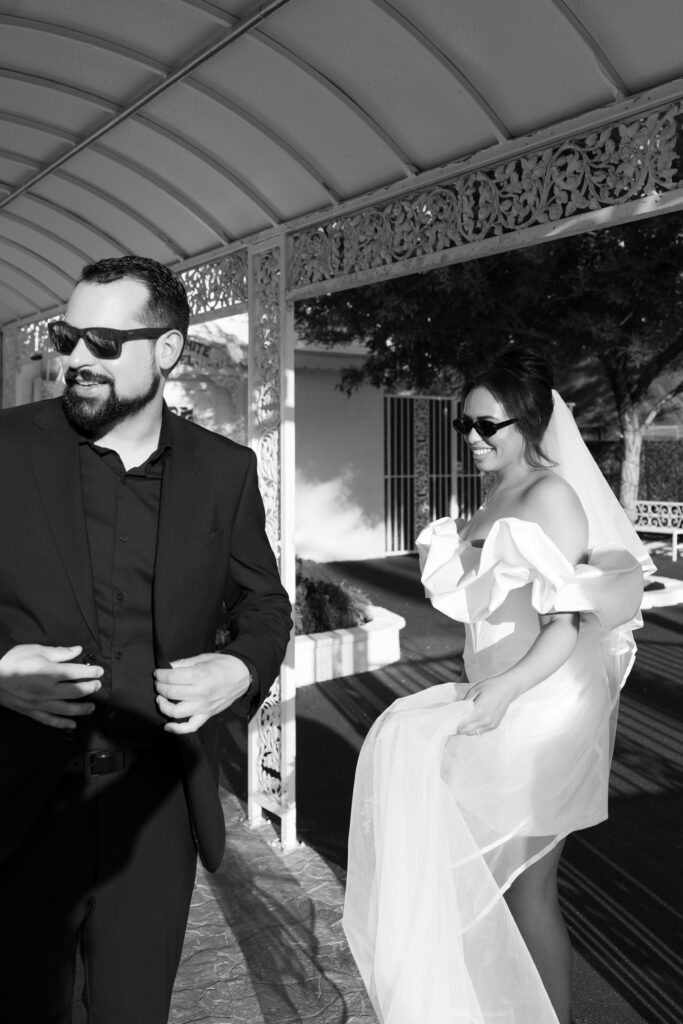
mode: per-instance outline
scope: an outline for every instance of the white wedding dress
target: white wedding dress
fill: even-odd
[[[502,895],[516,876],[571,831],[598,823],[607,816],[607,791],[619,691],[636,653],[631,631],[637,624],[646,562],[624,548],[595,547],[587,563],[573,566],[536,523],[506,517],[495,524],[481,547],[461,539],[456,522],[443,518],[425,529],[418,539],[425,590],[435,607],[466,626],[465,664],[469,683],[490,678],[521,660],[539,634],[539,613],[581,612],[579,638],[573,654],[557,671],[511,703],[498,729],[470,737],[458,734],[458,724],[473,706],[462,698],[468,684],[446,683],[396,701],[374,724],[360,754],[353,800],[344,929],[381,1024],[558,1024],[549,1000]]]

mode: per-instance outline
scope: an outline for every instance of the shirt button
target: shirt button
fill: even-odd
[[[115,658],[116,660],[120,660],[122,657],[122,652],[121,650],[117,650],[115,653]]]
[[[127,542],[129,538],[128,534],[124,533],[119,534],[119,539],[123,542]]]
[[[115,596],[117,601],[122,601],[124,596],[122,592],[118,591]]]
[[[110,720],[114,720],[117,716],[115,712],[109,712],[106,717]]]

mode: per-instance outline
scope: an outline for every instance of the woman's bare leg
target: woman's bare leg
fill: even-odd
[[[562,840],[547,855],[524,871],[515,881],[506,894],[506,901],[537,968],[554,1008],[560,1024],[570,1024],[571,947],[568,934],[559,906],[557,888],[557,870],[564,843]]]

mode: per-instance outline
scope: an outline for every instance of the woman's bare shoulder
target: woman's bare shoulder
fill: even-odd
[[[523,510],[524,518],[537,522],[545,532],[572,562],[576,563],[585,557],[588,541],[588,525],[586,515],[577,495],[569,483],[551,469],[538,475],[526,490],[523,500]]]
[[[534,474],[525,493],[525,498],[542,503],[562,499],[579,509],[583,509],[581,505],[575,491],[567,481],[552,469],[547,469]]]

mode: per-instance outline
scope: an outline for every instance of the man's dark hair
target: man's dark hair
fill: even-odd
[[[139,256],[131,255],[115,258],[107,258],[88,264],[83,268],[78,282],[106,284],[127,278],[135,280],[146,286],[149,294],[149,301],[140,312],[141,318],[146,326],[174,328],[181,332],[184,342],[187,337],[190,315],[189,305],[185,288],[180,278],[165,266],[152,259]]]

